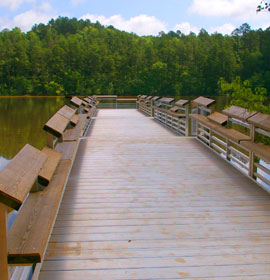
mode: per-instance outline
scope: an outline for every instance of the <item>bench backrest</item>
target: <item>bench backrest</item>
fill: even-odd
[[[39,172],[47,159],[47,155],[27,143],[20,151],[8,164],[0,173],[0,202],[13,209],[18,210],[24,201],[32,187],[37,178]]]
[[[61,113],[56,112],[46,123],[43,128],[46,131],[50,133],[56,137],[60,138],[62,136],[70,121],[69,119],[60,114]]]
[[[72,104],[79,108],[82,104],[83,100],[82,100],[79,98],[75,96],[73,97],[72,98],[70,101]]]

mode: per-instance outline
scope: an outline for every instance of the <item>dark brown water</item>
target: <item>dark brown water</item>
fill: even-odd
[[[46,144],[46,135],[42,128],[46,121],[62,106],[68,102],[68,100],[62,97],[46,98],[42,97],[38,98],[30,98],[32,97],[24,98],[16,97],[12,98],[6,97],[8,98],[0,98],[0,169],[27,143],[28,143],[40,149]]]

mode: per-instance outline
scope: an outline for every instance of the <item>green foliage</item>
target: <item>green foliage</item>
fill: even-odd
[[[242,82],[240,77],[238,76],[229,84],[224,78],[220,78],[218,83],[220,88],[220,93],[223,94],[229,95],[232,97],[230,105],[234,105],[246,108],[250,111],[258,111],[266,113],[270,113],[270,107],[265,104],[267,97],[267,92],[265,88],[261,87],[256,87],[252,90],[250,81],[246,80]]]
[[[63,95],[64,91],[63,87],[56,82],[52,81],[50,82],[45,84],[45,88],[47,93],[48,93],[48,95],[52,96]]]
[[[159,36],[139,36],[117,30],[111,26],[105,27],[98,23],[93,24],[88,20],[78,20],[74,18],[61,17],[57,19],[52,19],[47,25],[43,24],[35,25],[30,32],[24,34],[18,27],[10,31],[5,29],[0,32],[0,95],[20,95],[24,94],[33,95],[79,94],[83,95],[111,93],[120,95],[157,94],[170,96],[199,95],[203,94],[212,95],[218,92],[217,83],[221,76],[228,81],[232,81],[234,77],[239,76],[244,80],[250,80],[251,88],[264,87],[270,93],[270,28],[264,30],[251,30],[250,26],[246,23],[235,30],[231,36],[224,36],[217,33],[210,35],[203,28],[198,35],[191,33],[185,36],[181,31],[165,33],[161,32]]]

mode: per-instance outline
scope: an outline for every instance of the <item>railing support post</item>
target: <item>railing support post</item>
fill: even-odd
[[[189,106],[188,103],[185,107],[185,136],[187,136],[188,138],[189,134]]]
[[[2,280],[8,280],[9,278],[8,258],[7,247],[7,209],[5,205],[1,203],[0,204],[0,275]]]
[[[249,176],[252,178],[254,178],[254,152],[250,151],[249,152]],[[250,129],[250,133],[251,141],[254,142],[255,140],[255,129],[254,125],[251,125]]]

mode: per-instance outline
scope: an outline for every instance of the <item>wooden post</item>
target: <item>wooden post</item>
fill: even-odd
[[[8,257],[7,248],[7,208],[4,204],[0,203],[0,275],[2,280],[8,280],[9,278],[9,273],[7,257]]]
[[[188,103],[185,107],[185,136],[189,136],[189,106]]]
[[[229,155],[230,149],[229,148],[230,142],[228,138],[226,138],[226,158],[229,162],[230,160]]]
[[[53,149],[54,149],[54,136],[50,133],[47,132],[46,135],[47,133],[47,146]]]
[[[253,151],[249,151],[249,176],[252,178],[254,178],[254,153]],[[253,125],[251,125],[250,129],[250,133],[251,141],[254,142],[255,140],[255,126]]]

